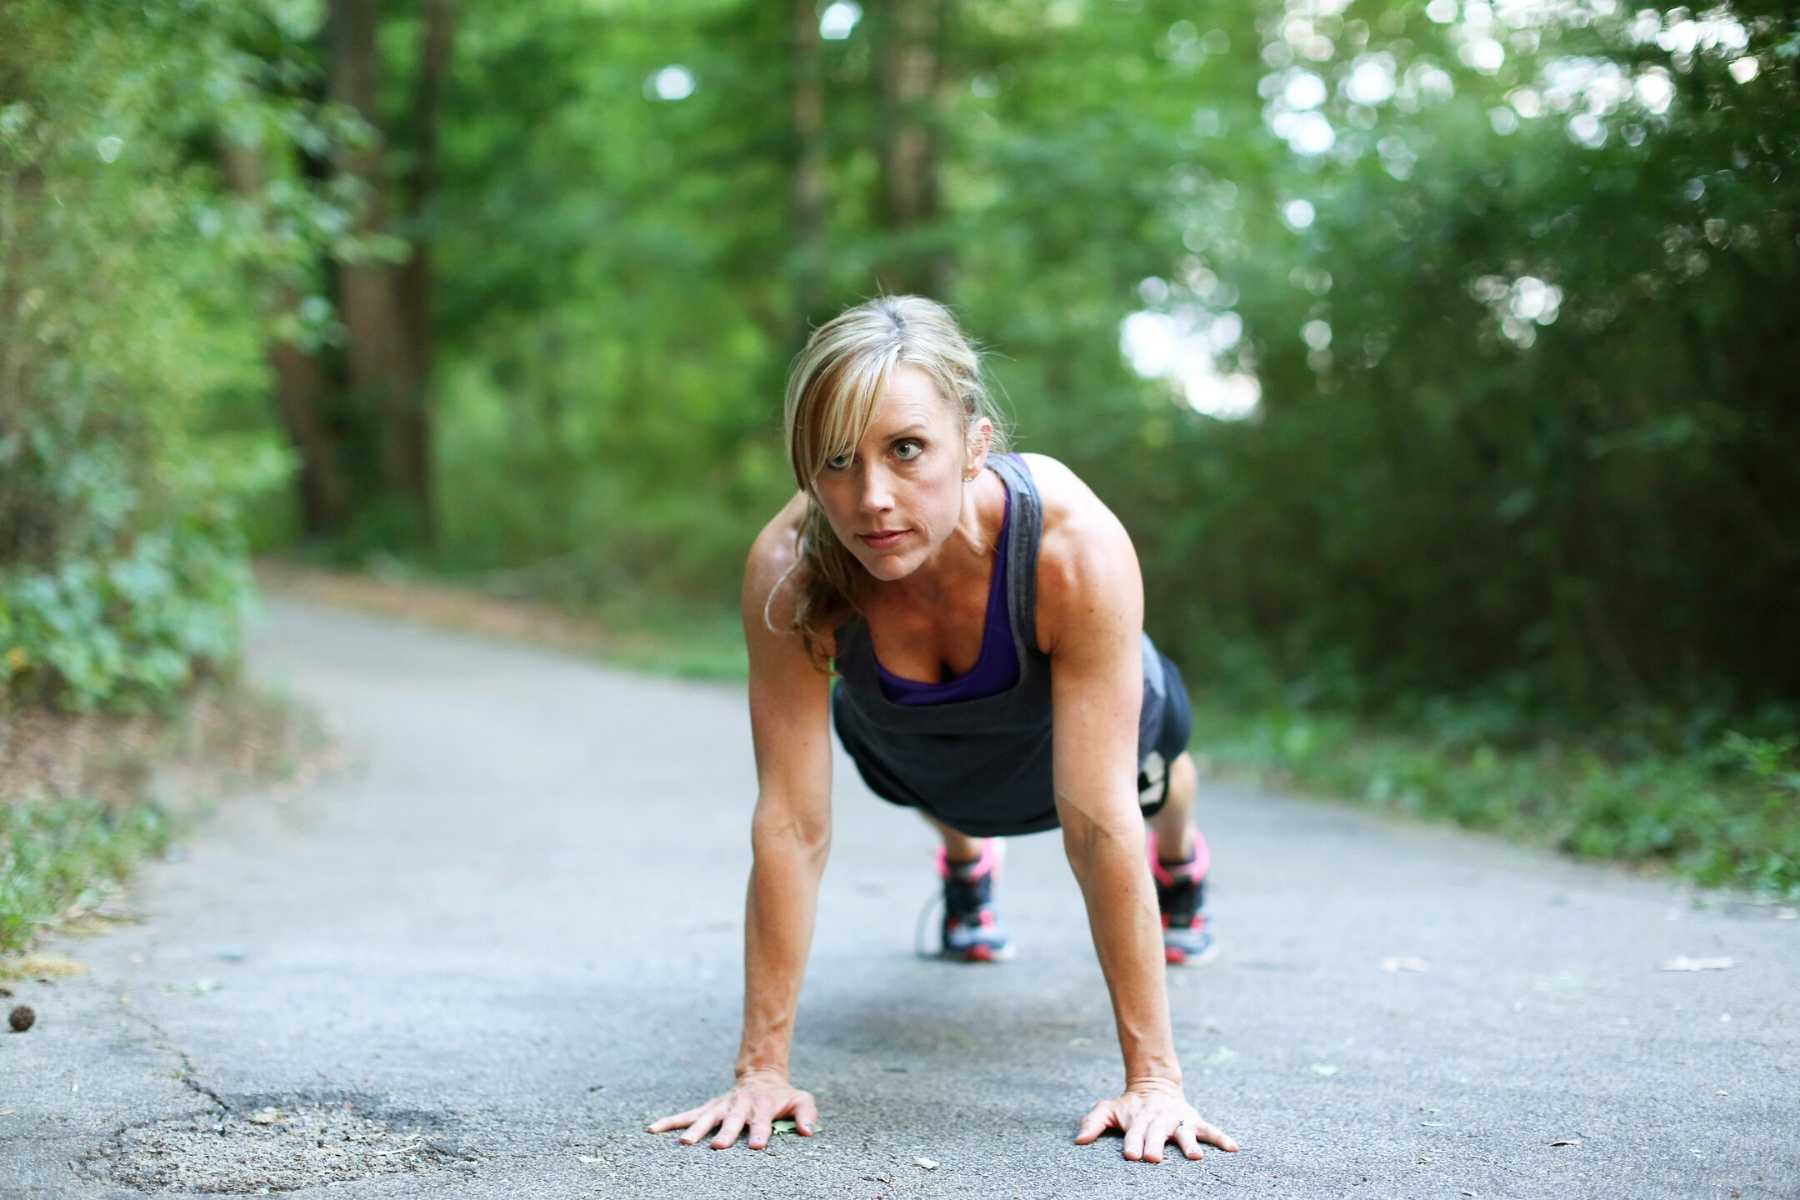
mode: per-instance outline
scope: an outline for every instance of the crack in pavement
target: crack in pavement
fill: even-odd
[[[127,1016],[143,1023],[151,1031],[156,1048],[166,1054],[171,1054],[178,1058],[180,1066],[175,1078],[191,1091],[210,1100],[224,1113],[229,1114],[235,1111],[219,1094],[198,1079],[198,1071],[190,1055],[179,1047],[156,1020],[130,1002],[128,997],[121,997],[121,1005]]]

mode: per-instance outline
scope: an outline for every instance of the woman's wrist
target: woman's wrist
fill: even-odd
[[[789,1083],[789,1074],[786,1065],[778,1065],[766,1063],[739,1063],[735,1070],[736,1083],[741,1084],[753,1081]]]
[[[1178,1067],[1171,1073],[1127,1073],[1126,1091],[1146,1092],[1159,1091],[1181,1094],[1184,1090],[1184,1082]]]

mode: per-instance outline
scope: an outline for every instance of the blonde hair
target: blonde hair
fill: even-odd
[[[854,451],[872,422],[875,409],[896,367],[909,364],[927,374],[940,396],[955,406],[965,442],[983,417],[993,424],[990,455],[1007,452],[1006,428],[981,377],[981,357],[945,306],[919,295],[879,296],[849,309],[815,330],[793,363],[785,392],[784,425],[789,463],[799,487],[809,498],[797,538],[797,559],[772,590],[765,612],[766,625],[775,594],[794,576],[799,587],[787,629],[799,633],[810,657],[822,670],[830,667],[820,636],[860,609],[859,596],[868,573],[833,531],[811,488],[828,459]]]

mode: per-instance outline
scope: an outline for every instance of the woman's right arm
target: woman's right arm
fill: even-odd
[[[809,1136],[818,1116],[812,1095],[793,1087],[787,1074],[794,1021],[815,919],[817,894],[830,844],[829,677],[812,664],[798,636],[785,630],[785,618],[792,612],[791,580],[768,608],[770,622],[765,623],[765,604],[794,557],[792,504],[759,535],[746,566],[741,608],[749,657],[749,702],[759,790],[752,823],[753,863],[746,896],[743,1031],[732,1090],[699,1107],[662,1119],[649,1127],[653,1133],[684,1127],[681,1142],[692,1145],[717,1127],[713,1148],[728,1148],[747,1127],[751,1149],[766,1147],[774,1120],[792,1116],[798,1132]]]

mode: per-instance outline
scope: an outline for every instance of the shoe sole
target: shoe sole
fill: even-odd
[[[983,945],[974,946],[962,951],[946,950],[941,952],[941,956],[949,961],[969,963],[995,963],[1007,961],[1013,958],[1016,953],[1016,948],[1010,944],[998,949]]]
[[[1216,960],[1219,954],[1219,945],[1215,942],[1198,954],[1191,954],[1177,947],[1165,946],[1165,961],[1168,966],[1200,966],[1208,964]]]

